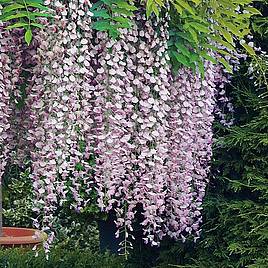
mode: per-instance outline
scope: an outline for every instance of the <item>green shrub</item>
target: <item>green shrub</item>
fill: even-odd
[[[89,251],[82,251],[74,249],[72,250],[66,250],[62,249],[52,250],[52,251],[47,261],[44,254],[42,251],[36,258],[35,252],[30,251],[28,252],[18,249],[12,249],[8,250],[0,250],[0,268],[118,268],[123,267],[122,258],[117,256],[109,255],[108,253],[104,254],[93,253]]]
[[[29,178],[30,168],[21,169],[16,165],[11,165],[4,176],[3,199],[3,212],[4,226],[28,227],[32,227],[34,215],[32,209],[34,196],[33,192],[31,179]],[[99,245],[97,225],[95,220],[94,211],[94,204],[87,207],[87,209],[79,213],[70,208],[71,200],[58,209],[57,214],[56,238],[55,245],[67,249],[71,249],[98,250]]]
[[[15,165],[11,165],[7,170],[4,177],[3,196],[3,214],[4,226],[30,227],[32,224],[33,213],[32,210],[32,202],[33,198],[32,183],[29,177],[29,168],[22,169]]]

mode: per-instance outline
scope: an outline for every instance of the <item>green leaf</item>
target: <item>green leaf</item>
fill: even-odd
[[[110,37],[114,39],[117,39],[115,38],[119,37],[120,33],[117,29],[109,29],[109,31],[108,32]]]
[[[103,10],[93,11],[92,11],[94,15],[94,17],[101,17],[107,19],[105,18],[109,18],[112,17],[108,14],[106,9],[101,9]]]
[[[101,6],[102,6],[102,2],[100,1],[96,1],[98,2],[94,3],[90,9],[91,13],[92,12]]]
[[[172,69],[175,74],[177,74],[178,71],[181,66],[181,64],[176,60],[175,56],[172,55],[172,53],[169,53],[169,54],[171,61]]]
[[[135,11],[139,9],[133,5],[129,5],[127,2],[121,1],[123,2],[118,2],[120,3],[116,2],[116,3],[119,8],[123,8],[129,11]]]
[[[215,46],[208,44],[203,44],[204,49],[205,48],[208,48],[214,51],[218,51],[218,48]]]
[[[196,7],[197,6],[203,1],[201,0],[190,0],[195,3]]]
[[[189,57],[190,63],[192,63],[196,62],[200,60],[200,58],[199,54],[195,53],[196,52],[191,52]]]
[[[262,15],[262,14],[258,9],[251,7],[245,7],[244,10],[248,11],[252,14],[257,15]]]
[[[234,44],[232,35],[226,30],[222,28],[219,28],[219,30],[221,34],[222,36],[223,34],[223,36],[229,43],[233,45]]]
[[[190,64],[189,61],[184,55],[179,53],[175,51],[172,51],[173,55],[175,56],[176,60],[185,66],[188,66],[189,68]]]
[[[225,21],[226,20],[219,19],[221,20],[219,20],[222,25],[224,26],[231,32],[235,35],[239,37],[243,37],[240,31],[240,29],[233,24]]]
[[[193,9],[186,1],[182,0],[176,0],[177,4],[178,4],[188,11],[190,14],[195,15],[195,13]]]
[[[102,2],[108,6],[111,7],[114,2],[115,4],[115,1],[107,0],[103,0],[99,1]]]
[[[193,28],[189,28],[188,30],[192,37],[194,41],[198,46],[199,43],[198,36],[196,32]]]
[[[41,29],[46,27],[42,24],[36,23],[31,23],[31,26],[33,26]]]
[[[205,70],[204,63],[201,61],[199,60],[197,61],[198,69],[202,78],[202,80],[205,76]]]
[[[181,32],[177,32],[176,34],[177,36],[182,38],[187,41],[192,45],[195,46],[193,45],[197,45],[196,44],[192,37],[189,33]]]
[[[200,51],[200,56],[209,61],[213,63],[213,64],[217,64],[217,60],[213,57],[209,55],[208,55],[206,51]]]
[[[232,10],[226,9],[224,9],[220,11],[222,12],[222,13],[226,15],[228,15],[226,16],[232,19],[233,18],[238,18],[236,17],[240,15]]]
[[[249,29],[245,29],[247,28],[243,29],[241,34],[243,35],[241,36],[245,36],[251,33],[251,30]]]
[[[159,7],[163,7],[164,6],[164,2],[161,0],[155,0],[155,1]]]
[[[26,4],[31,3],[35,3],[42,4],[45,2],[42,0],[25,0]],[[22,3],[25,1],[21,1]]]
[[[12,0],[0,0],[0,4],[2,4],[13,3]]]
[[[2,12],[5,13],[13,10],[22,9],[26,7],[20,4],[14,3],[16,4],[12,4],[5,7]]]
[[[35,12],[31,12],[30,15],[30,19],[34,20],[35,19],[37,18],[35,17],[53,17],[53,15],[49,13],[45,13]]]
[[[235,51],[235,49],[233,45],[225,41],[220,37],[214,36],[215,35],[210,35],[210,38],[215,41],[219,43],[220,44],[221,44],[227,48],[233,51]]]
[[[173,4],[173,5],[179,14],[182,15],[183,14],[183,10],[181,6],[174,3]]]
[[[218,57],[218,61],[223,64],[226,69],[229,73],[233,73],[232,67],[231,66],[224,58],[220,57],[219,59]]]
[[[179,49],[182,54],[188,57],[190,56],[190,52],[188,48],[181,43],[180,42],[176,42],[178,43],[175,43],[175,46]]]
[[[146,15],[148,19],[152,13],[153,9],[152,8],[153,0],[147,0],[146,5]]]
[[[30,27],[26,30],[25,35],[25,40],[28,45],[29,46],[32,40],[32,36],[33,37],[31,28]]]
[[[110,23],[108,22],[110,21],[104,20],[99,20],[101,21],[94,22],[92,26],[93,29],[101,31],[105,31],[110,29],[111,27]]]
[[[131,21],[127,18],[121,17],[117,16],[119,17],[112,17],[112,20],[122,23],[127,23],[131,24]]]
[[[132,23],[130,19],[122,17],[112,17],[112,21],[113,20],[117,22],[119,22],[119,24],[116,24],[115,27],[118,28],[130,28],[132,25]]]
[[[49,8],[40,4],[36,3],[31,1],[32,2],[28,2],[27,4],[28,6],[37,8],[41,10],[45,10],[45,11],[49,10]]]
[[[235,59],[239,59],[237,57],[230,53],[226,51],[221,49],[218,49],[216,50],[219,54],[228,56]]]
[[[242,44],[242,45],[251,56],[256,55],[256,54],[253,48],[247,44]]]
[[[15,23],[6,27],[6,29],[9,29],[20,28],[30,25],[28,23],[20,22],[19,23]]]
[[[111,11],[114,13],[121,14],[119,15],[133,16],[133,12],[127,10],[122,8],[111,8]]]
[[[158,19],[159,15],[159,11],[158,7],[154,4],[152,4],[152,9],[155,14],[157,17]]]
[[[212,45],[208,44],[203,44],[203,45],[204,48],[208,48],[214,51],[219,53],[220,54],[225,55],[231,57],[235,59],[239,59],[237,57],[226,51],[218,48]]]
[[[116,29],[125,28],[129,28],[127,29],[131,28],[131,25],[128,23],[116,23],[115,25],[111,25],[112,28]]]
[[[28,16],[27,12],[20,12],[20,13],[12,15],[6,16],[0,16],[0,20],[4,21],[3,22],[19,18],[27,17]]]
[[[192,27],[198,31],[200,32],[209,33],[210,31],[207,26],[200,23],[195,22],[191,22],[187,24]]]

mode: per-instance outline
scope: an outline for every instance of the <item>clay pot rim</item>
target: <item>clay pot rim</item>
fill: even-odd
[[[24,245],[35,244],[39,244],[46,240],[47,236],[46,233],[41,231],[37,229],[28,228],[12,227],[3,227],[3,232],[5,232],[5,230],[14,231],[27,231],[31,233],[31,235],[19,236],[6,236],[0,237],[0,245]],[[38,234],[37,236],[35,235]]]

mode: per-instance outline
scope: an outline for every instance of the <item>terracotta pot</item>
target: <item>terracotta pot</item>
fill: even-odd
[[[43,241],[46,240],[47,236],[45,233],[35,229],[26,228],[8,227],[3,227],[3,235],[0,239],[0,246],[5,247],[29,247],[33,248],[34,246],[38,246],[42,245]]]

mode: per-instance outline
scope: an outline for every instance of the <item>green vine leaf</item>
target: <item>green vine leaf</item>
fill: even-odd
[[[28,16],[27,12],[21,12],[19,13],[14,15],[4,16],[0,16],[0,20],[2,20],[4,22],[15,19],[27,17]]]
[[[131,3],[133,2],[128,3],[127,1],[121,0],[100,0],[92,6],[91,10],[93,14],[93,21],[92,28],[99,31],[104,31],[108,32],[110,37],[114,38],[114,39],[119,37],[120,33],[119,29],[124,28],[130,28],[132,25],[130,18],[134,16],[133,12],[138,9]]]
[[[190,14],[195,15],[195,11],[193,9],[188,3],[187,1],[181,0],[176,0],[176,3],[182,7],[190,13]]]
[[[35,26],[34,27],[42,29],[46,27],[42,24],[36,23],[31,23],[31,26]]]
[[[44,28],[44,25],[38,23],[38,19],[43,17],[46,18],[51,18],[53,17],[52,13],[48,12],[41,12],[44,11],[51,11],[49,8],[43,5],[43,0],[12,0],[14,1],[6,0],[0,0],[0,2],[3,6],[2,13],[0,16],[0,20],[3,22],[11,22],[11,24],[6,26],[6,29],[24,28],[25,30],[24,38],[27,44],[29,45],[33,38],[32,33],[32,28]]]
[[[40,4],[33,2],[27,2],[27,6],[33,7],[37,8],[41,10],[48,11],[49,9],[49,8]]]
[[[15,23],[6,27],[6,29],[7,29],[10,30],[8,29],[21,28],[25,28],[23,27],[30,25],[28,23],[22,22],[18,22],[20,23]]]
[[[23,9],[26,7],[22,5],[17,3],[15,3],[10,5],[9,5],[3,8],[3,14],[9,12],[13,10],[22,9]]]
[[[233,70],[231,66],[224,58],[220,57],[218,60],[219,62],[223,64],[223,65],[229,73],[233,73]]]
[[[243,44],[242,42],[242,45],[251,56],[257,55],[256,54],[253,48],[248,45],[249,44]]]
[[[30,27],[26,30],[25,35],[25,40],[28,45],[30,45],[31,42],[33,37],[31,28]]]
[[[96,10],[93,11],[94,17],[99,18],[97,17],[105,18],[106,19],[111,17],[107,12],[107,10],[103,9],[102,10],[94,11]]]

